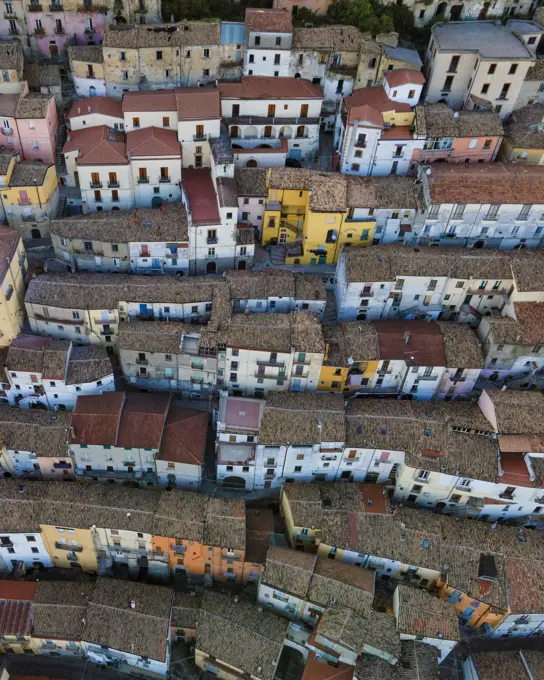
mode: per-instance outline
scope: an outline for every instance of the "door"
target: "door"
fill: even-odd
[[[426,296],[425,297],[423,303],[424,306],[428,306],[431,302],[432,298],[432,296],[428,295]]]
[[[294,379],[293,382],[293,390],[295,391],[299,391],[301,390],[302,382],[300,379]]]
[[[318,264],[326,264],[326,255],[320,255]]]
[[[302,104],[301,107],[300,117],[304,118],[308,117],[308,104]]]
[[[54,45],[49,45],[49,49],[50,57],[54,58],[58,56],[58,47],[55,43]]]
[[[299,160],[301,159],[302,151],[299,149],[291,149],[289,152],[289,158],[296,159],[294,160]]]
[[[89,97],[96,97],[97,93],[96,88],[95,86],[90,86],[89,89]],[[89,76],[92,77],[92,76],[93,75]]]
[[[78,171],[74,171],[74,179],[76,187],[78,187],[80,186],[79,181],[79,175]]]
[[[152,268],[155,269],[160,269],[161,267],[160,260],[157,258],[153,258],[152,261]]]
[[[272,104],[269,104],[268,107],[268,117],[275,117],[276,105]]]
[[[139,305],[140,311],[140,315],[146,315],[148,310],[147,305],[148,304],[142,303]]]
[[[282,244],[286,243],[287,241],[287,233],[286,229],[282,228],[280,228],[279,237],[279,243]]]
[[[149,250],[147,245],[142,244],[141,249],[141,256],[144,257],[148,257],[149,255]]]
[[[163,199],[159,196],[154,196],[152,199],[152,206],[150,207],[157,209],[157,208],[161,208],[163,201]]]
[[[25,190],[20,190],[19,194],[20,198],[20,203],[24,205],[26,204],[26,205],[30,204],[30,201],[28,196],[28,192]]]
[[[238,263],[238,271],[245,271],[246,269],[246,261],[244,260],[240,260]]]

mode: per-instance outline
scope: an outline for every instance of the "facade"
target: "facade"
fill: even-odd
[[[419,172],[428,209],[422,222],[412,235],[412,242],[434,242],[449,246],[460,245],[475,248],[534,248],[540,245],[544,228],[540,223],[544,207],[539,198],[540,177],[544,177],[544,172],[540,166],[522,166],[500,163],[457,166],[443,163],[431,168],[421,168]],[[499,185],[503,192],[497,193]]]
[[[43,407],[52,410],[72,410],[75,406],[78,397],[88,394],[101,394],[106,391],[114,391],[115,387],[112,364],[105,350],[100,347],[82,347],[65,340],[54,340],[37,336],[22,334],[14,339],[9,348],[5,363],[5,373],[9,386],[5,391],[7,400],[11,406],[18,406],[25,409]]]
[[[415,126],[415,138],[425,140],[424,147],[413,151],[412,161],[431,164],[435,162],[462,163],[483,162],[488,163],[496,160],[501,149],[505,134],[504,129],[498,114],[491,112],[462,110],[456,113],[442,103],[416,107]]]
[[[289,70],[290,52],[292,44],[292,18],[290,13],[282,9],[246,9],[245,22],[245,42],[243,72],[244,76],[285,77],[289,76]]]
[[[2,188],[2,203],[8,224],[22,234],[23,240],[38,239],[49,234],[49,227],[51,219],[56,215],[60,199],[55,165],[36,161],[22,161],[14,163],[9,176],[9,186]]]
[[[80,97],[106,96],[106,84],[104,72],[104,61],[101,45],[82,45],[69,47],[67,50],[70,68],[76,93]]]
[[[80,130],[86,128],[104,126],[122,131],[124,128],[124,120],[122,106],[121,102],[97,94],[97,95],[79,100],[72,104],[66,118],[72,131]]]
[[[520,93],[516,102],[516,106],[514,110],[533,104],[540,104],[544,103],[544,98],[542,84],[544,80],[544,61],[537,58],[535,64],[528,70],[521,88]]]
[[[221,114],[229,128],[229,133],[234,145],[254,147],[256,138],[265,143],[275,139],[287,139],[289,150],[289,157],[298,160],[309,160],[317,154],[319,145],[319,126],[323,95],[321,89],[307,81],[295,78],[264,76],[243,75],[240,83],[220,83],[219,88],[221,100]],[[256,161],[248,157],[245,167],[256,167]]]
[[[25,89],[16,94],[10,94],[2,96],[1,112],[3,136],[5,136],[4,147],[6,151],[18,153],[25,160],[38,160],[49,164],[55,162],[58,119],[56,104],[54,96],[46,94],[38,94]]]
[[[0,85],[0,94],[18,94],[25,90],[25,83],[23,78],[24,56],[22,40],[17,39],[12,39],[3,43],[0,46],[0,61],[2,72],[2,81]],[[6,14],[12,14],[7,20],[9,27],[7,33],[12,36],[22,34],[22,30],[18,23],[23,24],[24,11],[21,3],[18,8],[13,5],[8,9],[6,7]],[[3,27],[7,28],[5,22]]]
[[[454,110],[465,108],[475,108],[481,105],[489,107],[504,120],[514,109],[528,71],[535,63],[537,46],[544,29],[536,22],[512,20],[503,25],[492,22],[456,22],[440,23],[432,27],[432,37],[427,50],[425,68],[427,80],[425,104],[444,103]]]
[[[56,257],[75,271],[130,272],[137,274],[188,274],[192,257],[189,239],[186,210],[179,204],[170,206],[165,203],[160,210],[142,209],[131,211],[96,212],[81,216],[74,216],[51,221],[52,241]]]
[[[505,138],[501,152],[501,160],[521,164],[542,165],[544,156],[544,143],[542,137],[542,130],[544,115],[544,103],[534,103],[515,110],[505,125]]]
[[[0,346],[7,347],[22,330],[24,318],[24,300],[25,280],[28,267],[28,263],[20,233],[2,226],[0,230],[0,244],[2,255],[2,263],[0,267],[0,280],[1,284],[0,299],[1,306],[0,315]]]
[[[260,241],[262,233],[264,211],[265,209],[265,201],[268,194],[268,190],[266,184],[266,170],[253,168],[236,168],[234,175],[238,199],[238,222],[248,226],[252,228],[254,233],[258,236],[257,240]]]
[[[342,173],[366,176],[375,175],[406,174],[410,168],[413,155],[423,146],[423,142],[410,132],[415,118],[412,109],[418,102],[424,80],[420,71],[401,70],[386,72],[383,86],[355,90],[351,96],[344,98],[340,112],[337,116],[334,143],[340,157],[340,168]]]

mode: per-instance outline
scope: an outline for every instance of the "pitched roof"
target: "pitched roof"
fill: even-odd
[[[536,560],[509,558],[505,563],[507,584],[510,609],[513,614],[544,614],[544,593],[539,586],[544,575],[544,561]]]
[[[33,187],[43,185],[47,173],[54,165],[41,162],[42,161],[22,161],[15,164],[10,180],[10,187]]]
[[[493,163],[467,165],[437,164],[433,165],[431,174],[427,175],[431,201],[435,203],[514,204],[528,204],[539,203],[544,176],[544,166],[526,165],[515,165],[497,162]]]
[[[461,638],[458,616],[454,606],[450,603],[439,598],[426,591],[412,588],[400,584],[397,588],[398,598],[397,621],[397,631],[401,634],[420,636],[428,638],[443,639],[458,642]]]
[[[515,147],[520,148],[527,148],[544,149],[544,104],[540,103],[536,103],[514,110],[505,125],[505,134],[510,143]]]
[[[126,395],[122,392],[110,392],[99,395],[84,395],[78,398],[72,417],[72,442],[76,444],[115,445],[117,441],[120,417]]]
[[[219,83],[220,99],[302,99],[306,100],[313,99],[323,99],[322,89],[307,80],[288,77],[248,76],[242,76],[241,81],[236,83]]]
[[[255,9],[247,8],[245,14],[245,19],[246,31],[251,32],[292,33],[292,13],[284,9]]]
[[[97,126],[69,132],[67,139],[61,152],[66,153],[78,150],[77,165],[105,165],[128,164],[129,160],[126,155],[126,142],[124,133],[112,130],[106,126]]]
[[[339,25],[339,26],[314,27],[310,28],[302,27],[295,27],[293,30],[292,49],[320,50],[332,50],[346,52],[358,52],[361,42],[361,34],[359,30],[352,26]],[[376,53],[380,53],[380,46],[375,43],[366,43],[373,47]]]
[[[373,608],[375,572],[369,569],[364,569],[357,566],[334,561],[319,557],[316,562],[308,593],[308,599],[323,606],[338,605],[349,607],[359,615],[368,616]]]
[[[425,78],[421,72],[416,70],[403,68],[401,69],[395,69],[392,71],[385,71],[385,77],[389,85],[392,87],[399,87],[403,85],[416,84],[425,85]]]
[[[198,120],[221,119],[220,94],[218,88],[203,88],[195,87],[193,88],[178,88],[174,89],[179,120]]]
[[[0,281],[3,281],[10,267],[13,258],[17,251],[20,243],[22,247],[22,235],[16,230],[0,224]]]
[[[211,177],[210,170],[206,168],[200,169],[188,169],[184,171],[182,181],[186,194],[188,202],[188,207],[192,217],[193,224],[220,224],[220,218],[216,191]]]
[[[493,112],[466,110],[455,112],[443,104],[432,104],[423,106],[417,106],[415,110],[416,114],[416,130],[418,134],[424,135],[435,138],[442,137],[453,137],[457,138],[487,136],[504,136],[505,130],[499,115]]]
[[[177,107],[176,104],[176,97],[173,90],[159,90],[149,91],[128,92],[124,93],[122,103],[119,103],[122,109],[122,113],[149,112],[175,112]]]
[[[529,680],[530,676],[527,672],[526,666],[520,655],[520,651],[485,651],[487,652],[472,653],[471,658],[476,668],[478,680],[495,680],[500,677],[504,680]]]
[[[446,366],[446,358],[443,340],[439,325],[435,322],[421,324],[417,321],[412,322],[389,320],[372,322],[377,332],[380,360],[387,360],[403,359],[409,366]]]
[[[32,452],[44,457],[66,457],[68,453],[67,446],[71,415],[67,412],[54,412],[30,409],[4,409],[0,414],[0,437],[7,449]]]
[[[265,197],[269,194],[266,184],[266,178],[267,172],[266,168],[235,168],[234,178],[237,186],[237,192],[239,196],[248,196]]]
[[[317,557],[307,553],[277,546],[271,546],[268,551],[262,579],[263,583],[290,593],[304,599],[307,596]]]
[[[353,666],[342,662],[335,664],[330,663],[327,659],[318,657],[315,652],[310,652],[306,661],[303,674],[300,680],[353,680]]]
[[[101,45],[95,45],[93,46],[72,46],[68,47],[68,51],[70,58],[74,61],[78,61],[101,64],[103,63],[103,53]]]
[[[0,634],[8,636],[26,635],[30,635],[32,631],[31,603],[27,601],[11,599],[10,600],[0,599]]]
[[[67,115],[67,119],[96,114],[123,119],[123,111],[121,102],[104,96],[95,96],[74,101]],[[138,93],[141,97],[144,93]]]
[[[503,434],[528,434],[541,433],[544,428],[539,415],[544,407],[544,395],[539,392],[508,390],[485,390],[485,393],[492,403],[494,408],[498,431]]]
[[[362,88],[353,91],[353,93],[343,99],[343,104],[347,111],[347,124],[357,121],[362,122],[368,122],[380,128],[384,126],[383,117],[383,113],[393,111],[400,113],[404,112],[411,113],[411,108],[409,104],[395,102],[389,99],[382,85],[378,86]]]
[[[176,131],[152,126],[128,132],[126,136],[126,153],[132,157],[159,156],[170,156],[177,155],[181,156],[182,152],[182,147],[178,140]]]
[[[202,465],[204,460],[209,418],[209,413],[187,408],[174,401],[169,408],[161,438],[160,447],[156,459],[179,463]]]

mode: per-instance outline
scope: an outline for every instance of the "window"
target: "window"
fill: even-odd
[[[440,208],[440,204],[432,204],[429,210],[428,219],[437,219],[439,215]]]
[[[517,220],[527,220],[529,214],[532,207],[532,204],[524,204],[517,218]]]
[[[276,54],[274,58],[274,65],[278,65],[280,64],[280,60],[281,56],[280,54]]]
[[[140,127],[140,121],[139,117],[133,117],[133,127]]]
[[[417,479],[423,481],[428,480],[428,479],[430,476],[430,471],[423,470],[419,470],[417,474]]]
[[[409,90],[408,97],[410,99],[411,99],[415,98],[416,92],[415,90]]]
[[[492,144],[492,140],[490,139],[486,139],[483,145],[483,150],[488,150],[490,149]]]
[[[360,164],[356,163],[352,163],[351,168],[352,171],[357,172],[360,170]]]
[[[249,54],[248,61],[250,63],[254,63],[254,56],[253,54]]]
[[[494,112],[496,113],[500,113],[502,110],[502,105],[496,105],[494,108]]]
[[[157,51],[156,54],[156,58],[158,61],[162,60],[163,56],[163,52],[161,51]]]
[[[488,74],[494,74],[496,70],[497,65],[496,63],[492,63],[491,65],[490,63],[488,70]]]
[[[535,44],[536,40],[536,37],[532,36],[533,37],[529,37],[527,42],[528,42],[529,45],[531,45]],[[7,5],[6,6],[7,8]]]
[[[120,61],[126,61],[126,53],[125,51],[121,51],[120,54]]]
[[[451,219],[455,220],[459,220],[462,219],[465,211],[466,206],[463,204],[457,204],[454,209],[452,215]]]
[[[450,64],[448,69],[448,73],[456,73],[460,59],[460,56],[453,56],[451,59]]]
[[[505,83],[502,88],[498,99],[507,99],[508,91],[509,93],[510,83]]]
[[[500,207],[500,204],[494,204],[490,205],[486,215],[485,215],[484,219],[487,220],[495,220],[497,219]]]
[[[515,74],[517,70],[518,66],[518,64],[516,63],[512,64],[511,64],[509,71],[509,74]]]
[[[451,91],[452,83],[453,85],[454,76],[447,76],[444,82],[443,89],[442,87],[442,92],[449,92]]]
[[[487,83],[483,84],[481,90],[481,94],[487,94],[489,89],[489,85],[490,84]]]
[[[203,51],[203,55],[204,59],[209,59],[210,57],[210,50],[207,48],[206,47]]]

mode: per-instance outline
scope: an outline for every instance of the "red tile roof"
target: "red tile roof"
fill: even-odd
[[[520,453],[511,453],[501,452],[500,457],[500,462],[503,473],[500,478],[500,483],[528,487],[532,487],[535,485],[531,482],[528,468],[525,462],[524,455]]]
[[[301,680],[352,680],[354,670],[354,666],[340,662],[336,665],[329,664],[326,660],[318,659],[314,651],[309,653]]]
[[[510,608],[513,614],[544,614],[544,594],[542,588],[542,580],[544,576],[544,562],[535,560],[512,558],[507,558],[505,562],[506,581],[508,585],[509,601]]]
[[[0,581],[0,600],[12,600],[33,601],[34,599],[37,587],[37,583],[20,581],[12,581],[9,580],[5,581]]]
[[[196,120],[217,119],[221,118],[219,89],[210,87],[200,88],[175,88],[178,116],[178,120]]]
[[[126,145],[124,133],[111,130],[106,126],[98,126],[70,132],[62,150],[64,154],[78,149],[79,155],[76,161],[78,165],[109,165],[128,164],[129,162],[126,156]]]
[[[532,302],[516,302],[514,306],[517,324],[520,329],[521,341],[526,344],[544,344],[544,304]]]
[[[544,166],[530,165],[515,165],[496,162],[493,163],[462,165],[442,164],[433,164],[431,173],[427,177],[429,183],[431,202],[436,203],[444,203],[483,204],[487,203],[502,204],[529,204],[538,203],[542,195],[542,187],[544,179]]]
[[[14,229],[0,225],[0,282],[3,281],[10,265],[12,259],[17,251],[18,246],[21,241],[21,233]]]
[[[407,104],[392,101],[388,98],[383,86],[377,86],[358,89],[354,91],[352,95],[345,97],[343,101],[347,111],[347,125],[355,120],[362,121],[367,121],[381,127],[383,126],[383,113],[388,111],[403,112],[411,112],[411,107]]]
[[[117,117],[123,120],[122,102],[105,97],[97,96],[74,101],[67,116],[68,119],[76,117],[94,114],[101,114],[107,116]]]
[[[175,403],[170,408],[166,420],[159,452],[156,457],[158,460],[197,465],[201,465],[204,459],[209,419],[209,413],[187,408]]]
[[[188,201],[193,224],[220,224],[220,217],[216,192],[210,173],[209,169],[189,169],[184,170],[182,182]]]
[[[384,320],[374,322],[378,338],[379,355],[381,360],[404,360],[409,366],[447,366],[443,337],[439,325],[433,321],[423,324],[418,321],[405,321]]]
[[[398,69],[391,71],[386,71],[385,76],[389,85],[392,87],[397,87],[408,84],[419,84],[423,85],[425,82],[425,78],[421,72],[413,69]]]
[[[158,112],[162,111],[167,112],[176,110],[176,97],[173,90],[156,90],[152,92],[128,92],[123,95],[122,108],[123,113],[130,112]]]
[[[239,426],[243,428],[251,428],[258,431],[261,417],[261,405],[259,400],[235,398],[229,397],[227,400],[225,410],[225,422],[228,427],[234,427]]]
[[[219,83],[220,98],[233,99],[323,99],[322,89],[307,80],[284,77],[242,76],[240,83]]]
[[[0,635],[29,635],[32,629],[31,618],[31,603],[26,601],[4,600],[0,602]]]
[[[283,9],[251,9],[246,9],[245,19],[246,31],[255,32],[292,33],[292,17],[291,12]]]
[[[157,127],[150,127],[128,132],[126,146],[127,155],[138,156],[168,156],[177,155],[181,156],[182,152],[181,144],[178,141],[176,131]]]
[[[116,445],[120,416],[125,397],[124,392],[107,392],[101,395],[80,396],[77,400],[76,407],[73,413],[71,422],[74,434],[70,442],[78,444]]]
[[[161,436],[170,401],[170,395],[166,393],[127,393],[121,416],[117,441],[117,447],[144,448],[158,449],[161,442]]]

